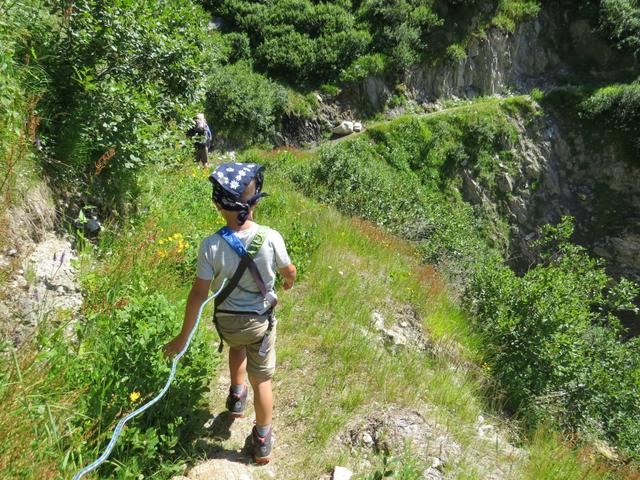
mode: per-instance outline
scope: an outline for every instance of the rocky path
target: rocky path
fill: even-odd
[[[216,382],[213,386],[211,398],[212,409],[212,416],[204,426],[207,433],[198,443],[206,458],[203,462],[190,469],[187,476],[176,476],[171,480],[258,480],[278,478],[276,467],[278,458],[286,454],[281,444],[276,440],[272,462],[265,465],[260,465],[253,463],[248,446],[248,437],[253,426],[254,418],[252,408],[252,400],[251,389],[247,405],[247,414],[244,418],[234,419],[230,417],[224,405],[229,385],[229,378],[226,372],[226,363],[222,362],[218,372]]]
[[[472,102],[447,108],[439,108],[434,111],[414,114],[412,116],[421,118],[432,117],[442,115],[451,114],[460,111],[476,108],[476,109],[484,105],[497,103],[502,100],[499,98],[492,98],[480,104],[477,102]],[[306,150],[307,151],[312,152],[316,151],[324,145],[329,144],[333,144],[352,139],[365,133],[370,129],[393,121],[393,118],[371,122],[365,125],[363,123],[363,128],[361,131],[333,138],[327,141],[322,142]]]

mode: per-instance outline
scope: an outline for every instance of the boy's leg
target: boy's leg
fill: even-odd
[[[271,425],[272,421],[273,399],[271,379],[263,379],[250,374],[249,376],[249,380],[252,386],[254,394],[254,405],[256,417],[256,425],[259,427],[267,427]]]
[[[271,378],[266,378],[258,377],[250,373],[249,380],[252,386],[254,393],[254,404],[256,416],[256,424],[252,430],[251,439],[253,447],[253,460],[259,463],[266,463],[270,461],[272,449],[272,426],[271,428],[273,401]]]
[[[243,417],[244,413],[248,390],[244,383],[246,373],[247,357],[245,347],[229,347],[229,367],[231,384],[229,394],[226,401],[227,408],[233,418]]]
[[[245,347],[229,347],[229,356],[228,354],[229,361],[230,379],[232,385],[243,385],[245,380],[247,361],[247,356]]]

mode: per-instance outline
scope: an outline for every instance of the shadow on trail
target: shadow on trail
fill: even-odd
[[[231,426],[235,420],[227,410],[210,419],[203,425],[207,436],[213,440],[222,441],[229,439],[231,436]]]

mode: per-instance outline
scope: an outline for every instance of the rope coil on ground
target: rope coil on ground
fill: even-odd
[[[203,302],[199,309],[196,321],[183,348],[173,359],[170,374],[165,385],[161,391],[151,400],[121,419],[116,426],[112,437],[103,454],[96,460],[76,473],[73,477],[73,480],[78,480],[88,473],[94,470],[99,466],[106,461],[115,446],[117,440],[120,435],[123,428],[128,421],[142,413],[159,401],[166,393],[175,377],[178,362],[186,352],[194,335],[197,330],[204,308],[211,300],[215,299],[225,286],[227,282],[225,280],[217,291]]]

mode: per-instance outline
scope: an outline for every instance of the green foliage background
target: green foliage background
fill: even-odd
[[[460,61],[470,40],[492,25],[513,32],[518,23],[539,13],[540,2],[532,0],[387,1],[233,0],[142,2],[130,0],[20,0],[0,3],[0,187],[2,211],[21,202],[21,193],[45,174],[59,192],[81,192],[118,220],[121,236],[106,235],[97,251],[82,257],[99,259],[84,279],[86,323],[78,328],[79,344],[63,342],[62,327],[45,330],[34,341],[35,356],[27,371],[0,371],[0,397],[15,408],[4,424],[16,429],[29,455],[6,472],[12,478],[46,477],[49,464],[66,474],[96,455],[104,446],[116,417],[132,406],[131,393],[151,396],[168,369],[159,352],[162,342],[176,331],[199,240],[213,225],[200,200],[209,196],[205,179],[181,167],[193,153],[180,145],[192,114],[204,109],[216,133],[238,144],[272,143],[285,112],[313,116],[313,87],[335,93],[372,75],[392,81],[416,64]],[[614,314],[637,294],[636,286],[623,281],[613,288],[601,265],[569,242],[570,224],[548,229],[544,238],[562,240],[541,244],[540,263],[520,278],[502,263],[508,239],[505,223],[469,206],[459,194],[464,166],[489,189],[494,189],[499,163],[513,166],[517,133],[510,119],[536,115],[529,102],[516,97],[507,101],[483,100],[448,115],[401,119],[391,125],[374,128],[358,139],[322,149],[308,164],[284,153],[272,164],[286,173],[306,192],[350,215],[358,215],[417,243],[425,261],[436,262],[463,276],[470,311],[486,345],[486,359],[505,392],[506,406],[533,422],[550,414],[560,426],[608,439],[638,458],[640,359],[637,340],[625,341]],[[201,332],[169,400],[160,408],[131,425],[105,473],[120,479],[148,475],[167,476],[179,470],[183,458],[195,455],[192,443],[202,413],[185,399],[201,399],[214,367],[208,332]],[[570,100],[576,117],[625,139],[631,157],[639,155],[640,95],[637,83],[590,88]],[[581,3],[610,45],[638,57],[640,49],[640,7],[637,0],[602,0]],[[315,230],[303,230],[277,215],[284,198],[275,196],[265,211],[284,234],[303,272],[318,241]],[[17,385],[40,369],[48,375],[21,398]],[[223,17],[220,31],[208,27],[212,15]],[[15,444],[0,445],[0,456],[8,455]],[[184,250],[168,236],[183,234]],[[134,217],[126,214],[142,204],[147,210]],[[12,423],[28,419],[26,431]]]
[[[495,192],[495,175],[501,165],[517,163],[513,148],[517,136],[512,117],[536,114],[526,99],[516,97],[502,102],[491,100],[462,107],[458,111],[419,118],[409,117],[369,131],[359,138],[323,148],[314,161],[299,162],[292,155],[280,161],[289,162],[288,174],[301,188],[347,214],[361,216],[417,243],[426,261],[438,263],[455,276],[465,293],[465,302],[476,330],[482,335],[487,364],[504,390],[505,406],[532,427],[551,418],[557,426],[594,438],[605,438],[638,459],[640,389],[640,344],[637,339],[627,340],[615,313],[623,309],[634,309],[639,287],[626,279],[615,283],[606,275],[602,262],[592,259],[584,248],[572,244],[573,223],[567,218],[560,225],[544,227],[538,245],[540,260],[521,277],[503,263],[508,240],[501,220],[464,202],[459,193],[463,168],[472,170],[485,187]]]

